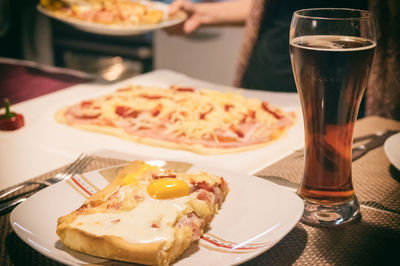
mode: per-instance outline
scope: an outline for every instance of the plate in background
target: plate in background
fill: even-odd
[[[43,14],[52,18],[59,20],[72,26],[80,30],[96,34],[118,36],[137,35],[167,27],[178,24],[185,20],[187,16],[185,12],[180,12],[175,18],[169,19],[165,16],[164,20],[159,23],[155,24],[141,25],[109,25],[98,23],[85,21],[73,18],[64,17],[44,8],[39,4],[37,6],[37,10]],[[167,4],[159,2],[151,1],[145,1],[150,3],[154,8],[159,9],[164,11],[164,14],[168,14],[169,8]]]
[[[393,135],[386,140],[384,144],[384,150],[389,160],[392,164],[394,166],[400,171],[400,133],[396,133],[398,134]]]

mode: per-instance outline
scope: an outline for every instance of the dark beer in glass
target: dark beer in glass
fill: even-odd
[[[293,18],[291,27],[290,50],[293,71],[302,107],[305,133],[305,164],[302,182],[298,190],[298,195],[305,201],[305,209],[302,219],[305,223],[324,226],[337,225],[354,220],[359,217],[359,207],[352,183],[352,146],[353,130],[362,96],[366,88],[376,45],[374,33],[368,32],[368,23],[372,23],[368,12],[364,11],[347,9],[311,9],[297,11],[299,16],[296,21],[296,11]],[[365,24],[361,23],[361,19],[369,20]],[[350,24],[353,20],[357,21],[354,26]]]

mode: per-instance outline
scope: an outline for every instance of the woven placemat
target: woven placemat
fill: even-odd
[[[353,163],[353,181],[357,196],[362,203],[362,221],[339,228],[317,228],[298,223],[292,231],[270,250],[243,265],[362,265],[366,264],[375,265],[389,264],[397,260],[398,244],[400,240],[400,172],[392,166],[385,155],[382,146],[370,152],[366,155]],[[59,265],[59,263],[40,254],[20,240],[12,230],[9,221],[9,214],[0,216],[0,265]],[[303,151],[298,151],[257,173],[258,177],[272,175],[279,176],[296,183],[300,182],[304,163]],[[400,130],[400,123],[376,117],[370,117],[359,121],[356,125],[355,136],[360,136],[387,129]],[[88,171],[120,164],[125,161],[107,158],[96,157],[86,170]],[[63,170],[64,166],[34,179],[38,180],[44,180]],[[260,204],[260,212],[263,206]]]
[[[398,249],[400,241],[400,172],[392,166],[384,152],[384,148],[380,147],[371,151],[353,163],[352,168],[354,189],[361,204],[362,218],[360,222],[339,228],[317,228],[300,223],[281,241],[269,251],[250,261],[244,265],[378,265],[391,264],[398,259]],[[304,154],[302,150],[296,152],[271,166],[255,174],[261,176],[276,175],[299,184],[303,174]],[[400,130],[400,123],[377,117],[370,117],[357,122],[354,133],[355,137],[366,135],[385,130]]]

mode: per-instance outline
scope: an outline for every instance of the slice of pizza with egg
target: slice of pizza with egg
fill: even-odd
[[[148,164],[142,161],[134,161],[119,171],[115,179],[103,189],[94,194],[84,202],[82,206],[73,212],[58,219],[57,234],[65,245],[72,249],[96,256],[129,262],[152,265],[168,265],[178,258],[192,243],[199,239],[220,208],[229,190],[226,181],[221,177],[202,172],[190,173],[180,173]]]

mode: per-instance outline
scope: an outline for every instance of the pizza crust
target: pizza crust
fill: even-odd
[[[135,142],[152,146],[172,149],[179,150],[185,150],[197,153],[203,155],[219,155],[226,154],[239,153],[248,151],[264,147],[269,145],[286,134],[288,129],[287,127],[275,132],[270,141],[268,142],[232,148],[216,148],[208,147],[198,144],[189,144],[177,143],[156,139],[137,136],[129,134],[120,128],[113,127],[107,126],[103,126],[88,124],[76,124],[68,123],[65,117],[65,114],[68,108],[64,107],[55,113],[55,120],[60,123],[68,125],[78,129],[87,131],[92,132],[105,134],[117,137],[128,141]]]
[[[99,236],[93,235],[79,229],[71,227],[67,224],[62,223],[58,225],[57,234],[62,242],[68,247],[74,250],[80,251],[91,255],[119,260],[129,262],[133,262],[151,265],[163,265],[161,251],[162,253],[162,242],[149,243],[145,244],[131,244],[119,237],[113,236]]]
[[[178,229],[175,233],[175,240],[172,245],[168,250],[164,250],[164,242],[158,242],[139,244],[132,244],[119,237],[113,236],[97,236],[70,226],[64,221],[69,219],[72,217],[64,217],[59,223],[57,227],[57,234],[64,245],[72,249],[92,255],[104,258],[108,258],[122,261],[138,263],[148,265],[168,265],[173,261],[186,249],[190,246],[192,233],[189,227],[185,227]],[[75,214],[69,214],[73,216]]]

